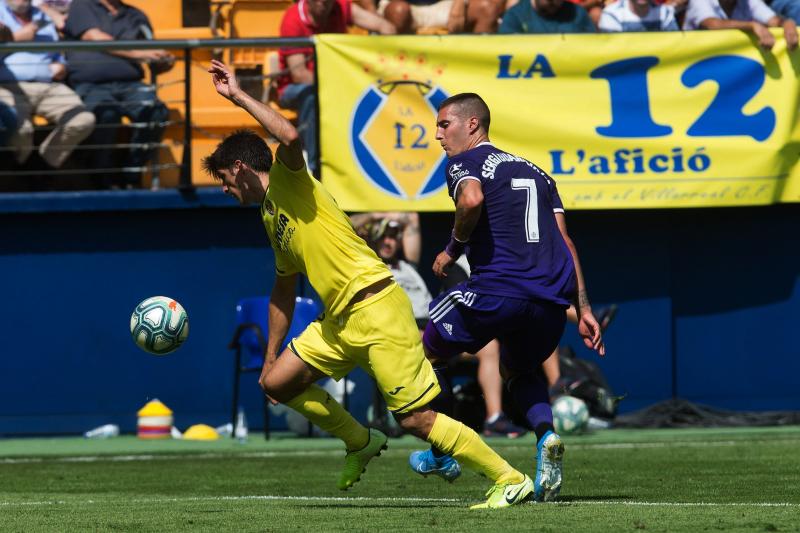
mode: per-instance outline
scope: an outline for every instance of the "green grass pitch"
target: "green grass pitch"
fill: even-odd
[[[468,470],[452,486],[437,478],[422,479],[407,468],[407,454],[424,443],[409,437],[391,440],[389,450],[371,463],[361,482],[345,494],[334,487],[344,455],[337,440],[276,438],[268,442],[256,434],[244,445],[228,439],[214,442],[142,441],[127,436],[103,441],[72,439],[0,440],[0,531],[347,531],[603,531],[800,531],[800,427],[756,429],[610,430],[587,435],[566,437],[565,480],[560,504],[526,504],[505,510],[469,511],[468,506],[481,500],[490,483]],[[489,443],[517,467],[532,474],[534,438],[530,435],[518,440],[490,439]]]

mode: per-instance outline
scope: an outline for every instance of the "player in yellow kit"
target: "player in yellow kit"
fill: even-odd
[[[425,356],[409,299],[393,279],[389,270],[353,229],[347,217],[323,187],[307,172],[297,131],[284,117],[240,90],[234,75],[221,62],[213,61],[210,71],[217,92],[252,115],[279,142],[274,163],[268,145],[253,131],[237,131],[222,141],[204,163],[205,169],[222,182],[223,190],[243,204],[260,203],[263,222],[275,253],[277,275],[270,298],[268,347],[259,383],[270,399],[290,406],[324,430],[342,439],[347,449],[345,465],[337,486],[344,491],[358,481],[368,462],[386,448],[387,437],[378,430],[363,427],[315,382],[327,375],[338,380],[357,365],[372,375],[399,424],[407,431],[427,441],[495,481],[487,501],[474,508],[501,508],[524,501],[534,489],[530,477],[517,471],[491,449],[470,428],[430,409],[427,405],[440,391],[435,373]],[[326,306],[323,318],[313,323],[278,356],[277,351],[287,333],[292,314],[298,272],[306,275]]]

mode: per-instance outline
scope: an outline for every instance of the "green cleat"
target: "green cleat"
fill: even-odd
[[[508,507],[525,501],[532,493],[534,488],[533,482],[529,476],[524,475],[524,480],[518,483],[497,484],[490,488],[486,494],[487,498],[486,502],[472,506],[471,509],[492,509]]]
[[[370,429],[368,443],[360,450],[348,452],[345,458],[345,465],[337,485],[340,490],[346,490],[359,481],[362,473],[366,471],[366,466],[373,457],[380,456],[381,452],[389,447],[387,445],[388,438],[385,434],[376,429]]]

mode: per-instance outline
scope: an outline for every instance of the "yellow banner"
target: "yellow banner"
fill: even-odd
[[[498,147],[531,160],[555,177],[566,208],[597,209],[760,205],[778,202],[800,202],[798,107],[799,52],[788,54],[780,32],[772,52],[763,52],[747,34],[737,31],[699,31],[625,34],[506,36],[425,36],[393,37],[321,35],[317,39],[323,181],[344,210],[452,210],[443,170],[447,159],[435,137],[436,108],[445,97],[462,92],[478,92],[491,109],[490,139]]]

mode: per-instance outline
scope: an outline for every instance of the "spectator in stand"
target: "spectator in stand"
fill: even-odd
[[[586,10],[577,4],[563,0],[521,0],[505,12],[498,33],[508,34],[573,33],[591,33],[596,32],[595,26]]]
[[[683,30],[707,29],[711,30],[722,29],[738,29],[752,32],[756,37],[761,47],[766,50],[770,50],[775,44],[775,40],[767,27],[782,27],[788,49],[793,50],[797,48],[798,42],[797,26],[793,20],[780,17],[761,0],[690,0],[683,25]]]
[[[315,64],[312,47],[306,48],[282,48],[279,53],[281,71],[286,73],[278,79],[279,106],[298,111],[298,131],[305,147],[308,166],[312,173],[319,178],[319,145],[318,147],[315,84]],[[283,16],[280,31],[280,37],[307,37],[321,33],[346,33],[348,26],[353,25],[382,34],[396,34],[396,27],[385,19],[348,0],[300,0],[288,8]]]
[[[8,143],[11,136],[16,130],[17,126],[17,116],[14,108],[0,101],[0,148],[5,147]],[[13,41],[13,34],[8,27],[0,23],[0,43]]]
[[[577,4],[584,8],[588,13],[591,19],[595,26],[598,24],[604,8],[605,2],[604,0],[582,0],[573,2]],[[686,0],[679,0],[684,1]]]
[[[451,34],[464,32],[481,33],[495,33],[498,26],[497,22],[503,11],[505,2],[501,0],[473,0],[469,1],[453,0],[380,0],[377,11],[384,16],[397,27],[398,33],[409,34],[425,29],[444,28]]]
[[[428,318],[428,305],[432,298],[427,286],[417,270],[421,254],[421,240],[418,212],[375,212],[351,215],[351,220],[357,234],[363,238],[390,269],[396,281],[405,291],[411,301],[414,315],[420,329],[424,328]]]
[[[605,4],[605,0],[567,0],[582,7],[586,10],[594,24],[597,26]],[[505,11],[507,11],[519,2],[519,0],[507,0],[505,4]],[[674,0],[685,2],[688,0]]]
[[[46,14],[54,23],[59,32],[63,32],[64,29],[71,0],[33,0],[32,5]]]
[[[141,171],[152,159],[155,153],[152,144],[160,142],[164,131],[164,123],[169,115],[165,105],[157,99],[154,86],[142,83],[144,72],[141,63],[146,62],[154,74],[171,70],[175,58],[165,50],[148,50],[81,51],[69,53],[68,81],[82,98],[88,108],[94,112],[98,123],[104,125],[119,125],[123,116],[146,126],[133,128],[130,137],[131,147],[125,151],[122,165],[125,169],[120,176],[108,173],[101,177],[102,186],[139,187],[141,178]],[[64,32],[67,37],[74,40],[102,42],[118,40],[140,40],[152,35],[152,28],[146,15],[141,11],[118,0],[74,0],[71,4]],[[107,169],[119,166],[115,160],[116,152],[108,149],[92,150],[91,167]],[[106,127],[95,132],[91,139],[92,144],[109,144],[117,138],[118,128]]]
[[[15,109],[2,101],[2,95],[4,90],[0,88],[0,148],[6,147],[17,128],[18,119]]]
[[[675,16],[675,9],[672,5],[663,4],[659,5],[650,0],[619,0],[604,7],[599,23],[599,31],[604,32],[631,32],[654,31],[679,31]]]
[[[63,83],[67,70],[63,57],[58,52],[17,52],[4,56],[0,64],[0,101],[16,110],[18,128],[9,141],[15,149],[18,163],[23,164],[33,152],[33,114],[39,115],[55,126],[38,148],[43,161],[52,168],[60,167],[78,144],[91,134],[95,124],[95,118],[84,106],[77,94]],[[55,42],[59,40],[54,24],[44,13],[32,6],[30,0],[5,0],[0,6],[0,22],[11,30],[15,41]]]
[[[800,22],[800,0],[767,0],[766,3],[779,16],[793,20],[796,24]]]
[[[685,17],[686,9],[688,5],[688,0],[653,0],[658,4],[662,4],[672,6],[674,10],[675,14],[676,22],[680,31]],[[794,0],[799,2],[800,0]]]
[[[13,33],[8,27],[1,23],[0,24],[0,43],[6,42],[10,42],[14,40]]]

